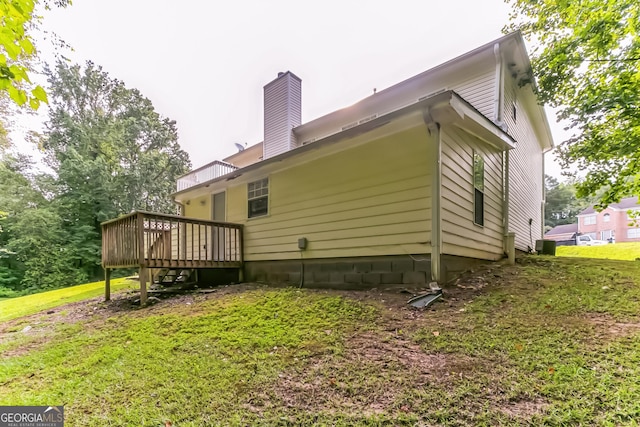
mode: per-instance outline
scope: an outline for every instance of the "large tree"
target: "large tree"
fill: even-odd
[[[48,70],[51,109],[42,145],[48,164],[55,171],[54,203],[63,219],[69,248],[77,268],[83,269],[91,278],[99,274],[101,222],[136,209],[170,213],[176,211],[169,194],[174,191],[177,177],[189,170],[190,164],[187,153],[180,149],[177,140],[177,129],[174,121],[161,117],[155,110],[150,100],[141,95],[138,90],[126,88],[123,82],[112,78],[100,67],[88,62],[85,67],[60,63],[52,70]]]
[[[551,228],[559,225],[576,223],[576,215],[586,208],[590,205],[590,199],[578,199],[576,196],[575,183],[571,182],[562,183],[552,176],[545,175],[545,225]]]
[[[533,45],[533,70],[538,80],[539,95],[542,102],[558,108],[560,118],[567,121],[573,136],[559,145],[557,152],[564,168],[576,168],[587,176],[577,186],[579,196],[594,195],[603,187],[599,202],[602,207],[627,195],[640,195],[640,3],[636,0],[600,0],[560,1],[506,0],[513,8],[511,29],[520,29]]]
[[[15,291],[34,290],[81,282],[88,277],[84,272],[75,268],[68,244],[62,217],[45,196],[47,181],[41,174],[34,173],[31,160],[26,156],[5,151],[0,153],[0,231],[0,295],[6,294],[7,289]]]

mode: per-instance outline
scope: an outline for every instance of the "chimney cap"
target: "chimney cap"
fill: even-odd
[[[268,83],[264,86],[265,89],[269,86],[273,84],[283,78],[287,75],[301,83],[302,81],[301,79],[290,71],[287,71],[283,72],[278,72],[278,74],[277,78],[272,81]]]

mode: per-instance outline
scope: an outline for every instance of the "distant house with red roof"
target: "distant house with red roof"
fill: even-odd
[[[634,212],[640,211],[640,205],[638,202],[638,197],[630,197],[622,199],[619,203],[613,203],[599,213],[591,206],[581,212],[577,215],[578,221],[577,227],[579,234],[583,234],[590,235],[593,239],[604,240],[613,239],[617,242],[623,242],[640,241],[640,221],[634,221]]]

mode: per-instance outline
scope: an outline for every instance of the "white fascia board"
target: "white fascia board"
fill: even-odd
[[[283,163],[300,162],[305,158],[303,154],[330,144],[339,144],[346,140],[353,140],[382,127],[399,129],[420,122],[416,118],[420,113],[431,116],[431,120],[443,124],[453,123],[491,145],[503,150],[511,149],[515,146],[513,139],[496,125],[476,110],[461,97],[452,91],[447,91],[383,115],[364,123],[328,136],[309,144],[296,148],[263,161],[246,166],[226,175],[172,194],[173,198],[178,201],[209,193],[212,189],[228,187],[228,182],[242,176],[242,181],[252,177],[257,177],[285,167]],[[343,148],[353,146],[349,144]]]
[[[489,144],[502,150],[510,150],[516,147],[515,141],[505,132],[469,104],[461,97],[454,92],[449,102],[450,107],[457,113],[459,120],[453,120],[453,123],[457,125],[462,129],[470,133]]]

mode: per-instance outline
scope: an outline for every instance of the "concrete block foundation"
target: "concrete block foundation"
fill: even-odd
[[[304,273],[304,286],[311,287],[325,287],[345,289],[356,289],[399,286],[404,287],[419,286],[423,287],[431,281],[431,272],[429,255],[400,255],[394,256],[313,259],[278,261],[247,261],[244,265],[244,280],[248,282],[258,282],[299,285],[302,270]],[[442,259],[444,277],[443,284],[451,280],[463,272],[478,265],[489,261],[444,255]]]

